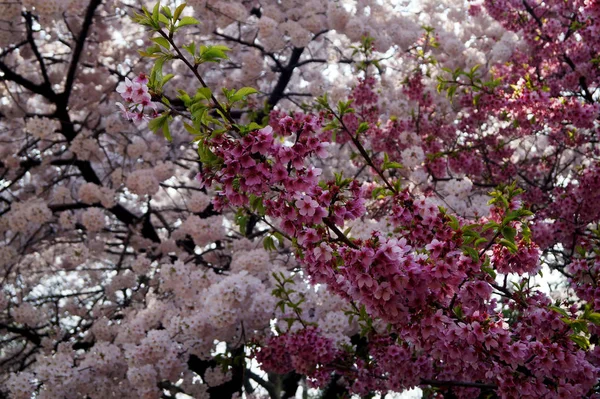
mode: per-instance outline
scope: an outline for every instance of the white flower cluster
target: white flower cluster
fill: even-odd
[[[141,169],[133,172],[127,177],[126,184],[127,188],[131,190],[134,194],[142,196],[145,195],[153,195],[158,192],[160,187],[159,182],[155,176],[152,169]]]
[[[152,366],[155,370],[157,375],[162,379],[177,380],[185,368],[185,364],[178,355],[181,349],[175,340],[172,338],[167,330],[150,330],[138,345],[124,344],[125,356],[130,368]]]
[[[278,30],[287,34],[290,38],[290,42],[296,47],[304,47],[308,45],[312,38],[312,34],[307,30],[302,27],[298,22],[289,20],[279,25]]]
[[[243,63],[242,73],[245,79],[257,78],[261,75],[264,69],[264,62],[263,58],[259,52],[251,50],[243,53],[240,58]]]
[[[135,161],[148,151],[148,147],[146,143],[142,137],[137,136],[132,139],[132,141],[126,148],[126,154]]]
[[[8,224],[10,228],[15,232],[25,232],[32,228],[36,228],[52,219],[52,212],[44,201],[35,199],[35,200],[17,203],[13,203],[11,211],[7,214]]]
[[[93,183],[85,183],[81,185],[78,192],[78,196],[81,201],[86,204],[92,204],[101,203],[103,207],[108,208],[114,207],[116,203],[115,198],[115,191],[107,187],[99,186]]]
[[[15,308],[13,308],[12,315],[14,319],[17,323],[23,324],[34,327],[45,317],[41,309],[37,309],[31,304],[27,302],[23,302]]]
[[[248,306],[252,301],[253,296],[257,293],[264,292],[265,288],[259,279],[244,271],[226,277],[219,282],[210,286],[205,293],[204,311],[206,312],[206,317],[210,325],[216,328],[224,328],[236,325],[240,317],[252,324],[253,315],[247,312]]]
[[[140,367],[130,367],[127,372],[127,377],[132,386],[136,389],[140,398],[155,398],[160,397],[160,391],[157,387],[158,377],[156,370],[153,365],[147,364]]]
[[[142,275],[147,274],[151,267],[151,260],[144,256],[138,256],[134,262],[133,261],[132,268],[133,272],[139,275]]]
[[[419,146],[412,146],[407,148],[401,152],[402,165],[407,168],[411,169],[421,165],[425,158],[423,149]]]
[[[240,272],[245,270],[253,275],[258,277],[262,280],[266,279],[266,278],[271,271],[269,253],[263,249],[260,248],[249,251],[243,251],[235,252],[230,266],[231,272]]]
[[[220,367],[213,367],[215,368],[210,368],[206,370],[203,380],[210,386],[213,387],[223,384],[231,379],[232,375],[230,371],[224,373]]]
[[[168,161],[164,162],[159,161],[154,167],[153,171],[155,176],[158,181],[164,181],[172,177],[175,173],[175,166],[172,162]]]
[[[203,219],[195,215],[192,215],[183,222],[179,229],[181,233],[191,236],[195,244],[200,247],[203,247],[212,242],[223,239],[225,236],[225,229],[223,225],[223,216],[213,216]]]
[[[187,206],[190,211],[194,213],[199,213],[205,210],[209,205],[211,201],[210,197],[202,192],[196,190],[187,201]]]
[[[330,339],[338,346],[345,344],[350,344],[350,339],[349,335],[354,332],[352,326],[349,325],[348,320],[348,316],[342,311],[332,311],[327,313],[318,321],[319,328],[324,332],[324,336]]]
[[[162,265],[160,273],[162,282],[161,287],[163,291],[173,291],[182,300],[186,303],[193,304],[202,299],[201,294],[202,290],[206,288],[216,280],[214,274],[206,273],[204,269],[200,269],[189,264],[185,264],[181,261],[177,261],[172,264]]]
[[[383,233],[389,230],[386,226],[386,220],[378,220],[370,219],[365,217],[346,222],[345,227],[347,228],[351,228],[349,235],[354,238],[366,240],[372,237],[372,232],[381,232]]]
[[[460,179],[453,179],[445,183],[445,190],[449,195],[453,195],[463,199],[468,196],[472,189],[473,185],[470,179],[466,177]]]
[[[74,228],[76,223],[76,217],[71,212],[65,211],[67,212],[62,212],[59,217],[59,224],[62,228],[66,230],[70,230]]]
[[[68,187],[64,186],[55,186],[52,195],[52,200],[56,203],[65,203],[69,202],[72,198],[71,197],[71,191]]]
[[[15,373],[11,374],[6,384],[7,387],[11,395],[10,397],[14,399],[30,399],[33,395],[35,388],[35,375],[29,372],[20,372],[16,374]]]
[[[500,41],[496,42],[492,48],[489,54],[489,59],[491,63],[503,63],[507,61],[510,57],[519,44],[517,35],[513,32],[505,32],[502,36]]]
[[[101,208],[97,208],[93,207],[85,210],[81,216],[81,221],[84,227],[90,232],[98,232],[102,230],[105,226],[106,222],[106,216]]]
[[[103,342],[101,341],[94,344],[93,348],[87,353],[85,359],[80,363],[80,369],[93,368],[95,373],[110,376],[112,375],[117,376],[125,371],[123,366],[126,366],[121,360],[123,356],[121,349],[118,346],[108,342]]]
[[[237,2],[220,1],[216,3],[215,8],[225,17],[226,17],[225,21],[221,26],[225,25],[226,26],[235,21],[244,22],[248,16],[248,11],[244,5]]]
[[[115,298],[115,293],[121,290],[134,287],[136,282],[137,277],[135,273],[128,271],[124,271],[126,272],[121,272],[113,277],[110,283],[105,286],[105,292],[109,298]]]
[[[62,258],[62,266],[68,269],[73,269],[89,260],[89,252],[88,248],[84,245],[70,245],[66,249]]]
[[[58,123],[54,120],[48,118],[42,117],[33,117],[26,120],[25,128],[27,132],[28,132],[38,139],[45,139],[52,135],[58,127]]]
[[[91,132],[85,130],[77,134],[77,135],[70,145],[70,150],[76,155],[79,160],[90,160],[96,157],[99,153],[99,148],[97,142],[91,137]]]

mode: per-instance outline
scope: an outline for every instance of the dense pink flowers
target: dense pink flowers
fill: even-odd
[[[131,81],[129,78],[125,78],[125,82],[120,82],[116,90],[126,102],[125,105],[117,103],[124,117],[137,123],[147,120],[156,115],[156,105],[153,101],[147,85],[148,83],[148,77],[142,73]],[[152,110],[152,114],[149,115],[143,111],[148,111],[148,108]]]

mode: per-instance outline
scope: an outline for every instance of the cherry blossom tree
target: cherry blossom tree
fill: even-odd
[[[300,394],[329,398],[384,395],[419,387],[427,398],[556,398],[599,397],[600,249],[600,169],[598,149],[600,58],[600,4],[597,0],[449,2],[344,1],[220,1],[46,0],[8,0],[0,2],[0,241],[0,398],[216,398],[249,397],[290,398]]]

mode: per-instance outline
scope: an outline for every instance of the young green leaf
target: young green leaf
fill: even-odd
[[[176,28],[180,28],[186,26],[192,25],[196,25],[200,22],[194,18],[190,16],[185,16],[177,23]]]

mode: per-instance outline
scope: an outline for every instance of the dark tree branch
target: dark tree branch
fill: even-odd
[[[76,73],[89,31],[92,24],[95,12],[102,2],[102,0],[92,0],[88,6],[74,50],[72,56],[70,65],[67,73],[67,77],[64,91],[61,96],[61,99],[64,103],[66,108],[68,103],[74,82]]]
[[[8,66],[1,61],[0,62],[0,71],[4,73],[4,76],[0,77],[0,81],[11,81],[34,93],[42,96],[53,102],[57,101],[57,96],[48,86],[44,85],[37,84],[31,81],[16,73]]]
[[[284,92],[290,81],[293,75],[294,70],[297,66],[300,58],[305,48],[294,48],[291,55],[288,63],[285,68],[283,68],[276,85],[273,91],[269,97],[267,101],[268,105],[272,107],[276,105],[284,96]]]
[[[33,18],[31,12],[25,12],[23,15],[26,21],[27,39],[38,62],[39,63],[41,72],[44,82],[43,84],[48,90],[53,92],[50,80],[48,76],[46,66],[33,37]]]
[[[41,344],[41,337],[44,336],[39,334],[32,329],[28,328],[23,328],[12,326],[6,324],[0,323],[0,331],[3,330],[7,331],[11,333],[18,334],[32,343],[37,346]]]

